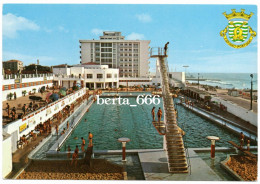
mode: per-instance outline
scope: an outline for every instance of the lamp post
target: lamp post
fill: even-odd
[[[185,78],[186,76],[186,68],[190,67],[187,65],[182,66],[185,68]]]
[[[199,76],[200,74],[198,72],[198,90],[199,88]]]
[[[253,87],[253,83],[252,78],[253,80],[253,74],[250,74],[251,80],[251,84],[250,97],[251,102],[250,105],[250,110],[252,110],[252,103],[253,99],[252,94]]]

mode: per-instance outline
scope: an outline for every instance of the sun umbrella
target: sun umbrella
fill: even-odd
[[[46,95],[46,99],[50,99],[48,98],[53,94],[50,92]]]
[[[42,97],[38,96],[29,96],[29,100],[30,99],[34,101],[37,101],[42,99]]]
[[[48,98],[54,101],[58,100],[59,99],[59,95],[55,93],[54,93]]]
[[[60,90],[59,93],[60,95],[65,96],[66,96],[66,91],[62,90]]]
[[[40,90],[45,91],[45,86],[42,86]]]

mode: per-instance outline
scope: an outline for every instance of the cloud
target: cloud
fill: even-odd
[[[126,36],[126,40],[143,40],[144,39],[144,35],[143,34],[135,33],[134,32]]]
[[[20,17],[17,16],[10,13],[3,15],[2,21],[3,19],[2,27],[3,25],[3,36],[10,38],[14,38],[17,36],[17,32],[20,31],[29,30],[36,31],[40,29],[40,28],[37,24],[30,20],[20,16]]]
[[[103,34],[103,30],[96,28],[95,28],[91,30],[91,33],[95,35],[102,35]]]
[[[48,65],[48,62],[55,61],[56,61],[56,58],[51,57],[47,56],[40,56],[36,55],[34,56],[30,55],[26,55],[18,53],[11,52],[7,51],[3,51],[3,61],[5,61],[13,59],[19,60],[24,62],[24,65],[33,64],[31,63],[36,63],[38,58],[39,60],[41,65]]]
[[[147,23],[152,21],[152,19],[150,15],[148,14],[143,14],[145,13],[141,14],[137,14],[136,16],[138,20],[144,23]]]
[[[58,26],[59,31],[67,33],[70,31],[68,30],[62,26]]]

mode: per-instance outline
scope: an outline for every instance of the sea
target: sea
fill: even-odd
[[[233,89],[231,88],[238,89],[251,89],[251,79],[250,74],[252,73],[199,73],[199,78],[202,79],[207,79],[204,81],[199,81],[200,85],[201,84],[220,87],[224,89]],[[257,90],[258,88],[258,77],[257,73],[253,73],[253,80],[252,78],[253,84],[253,90]],[[198,79],[198,73],[187,73],[186,78],[191,78]],[[187,80],[188,82],[193,83],[197,83],[198,81],[199,80]]]

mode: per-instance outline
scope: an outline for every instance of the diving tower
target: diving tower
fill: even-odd
[[[178,127],[176,117],[174,105],[172,96],[171,96],[169,87],[168,68],[166,61],[166,59],[168,56],[167,49],[169,42],[162,48],[150,48],[150,58],[157,58],[159,62],[160,75],[162,87],[162,94],[164,114],[164,120],[165,132],[161,132],[164,137],[164,147],[167,152],[168,164],[168,168],[169,172],[174,173],[188,173],[188,167],[185,149],[183,140],[182,136],[183,134],[180,128]],[[155,127],[159,133],[157,128],[159,127],[155,126]]]

